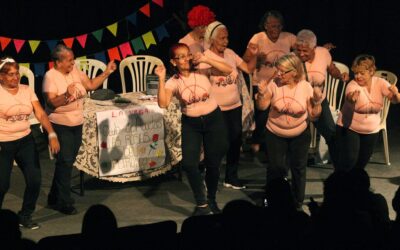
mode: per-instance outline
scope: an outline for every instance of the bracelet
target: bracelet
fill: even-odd
[[[54,132],[52,132],[48,134],[48,139],[57,138],[57,134]]]

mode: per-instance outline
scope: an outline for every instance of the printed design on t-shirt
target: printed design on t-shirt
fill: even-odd
[[[276,98],[272,104],[272,108],[279,114],[285,116],[287,124],[291,123],[292,119],[296,119],[301,117],[307,112],[306,107],[305,108],[297,97],[296,99],[297,88],[298,90],[298,86],[297,84],[293,92],[293,94],[289,93],[287,93],[288,91],[287,89],[285,95],[285,90],[286,86],[279,87],[281,90],[279,94],[275,91],[274,95],[278,95],[280,96]]]
[[[365,89],[366,88],[360,88],[362,97],[361,95],[360,97],[355,104],[354,108],[354,112],[360,114],[365,114],[364,119],[368,118],[368,115],[372,114],[376,114],[380,113],[383,106],[382,102],[377,102],[372,99]],[[357,118],[353,118],[357,121],[362,122],[362,120],[358,120]]]
[[[211,82],[212,82],[219,87],[225,87],[229,85],[235,84],[236,82],[236,78],[234,77],[231,74],[227,76],[211,76]]]
[[[198,86],[192,85],[190,86],[186,86],[180,91],[181,95],[181,100],[184,104],[186,106],[190,105],[195,103],[202,102],[206,101],[209,97],[209,93],[203,88]]]
[[[29,117],[32,112],[32,107],[28,105],[24,104],[15,104],[17,105],[13,105],[7,109],[4,113],[0,115],[0,121],[4,122],[9,123],[20,121],[29,120]]]
[[[326,76],[324,72],[322,72],[314,70],[307,70],[308,80],[310,82],[312,87],[320,87],[322,88],[324,84]]]

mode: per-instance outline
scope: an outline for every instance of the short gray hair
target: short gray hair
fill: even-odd
[[[317,38],[313,31],[306,29],[302,29],[304,30],[299,31],[296,38],[296,44],[300,45],[309,46],[307,47],[312,48],[316,47],[317,43]]]
[[[217,30],[224,28],[226,29],[226,26],[220,22],[218,21],[214,21],[207,26],[204,37],[205,41],[211,44],[211,42],[215,37],[217,33]]]
[[[61,54],[66,51],[68,52],[72,52],[73,53],[72,49],[62,44],[58,44],[52,51],[51,54],[51,58],[53,62],[54,62],[62,60],[62,58]]]

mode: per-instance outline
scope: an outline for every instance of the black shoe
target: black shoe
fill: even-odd
[[[224,187],[231,188],[237,190],[245,189],[246,187],[246,186],[242,184],[239,180],[225,180],[224,184],[223,182]]]
[[[195,216],[208,215],[212,214],[212,212],[209,206],[202,207],[196,206],[194,212],[193,211],[192,216]]]
[[[222,213],[221,209],[218,206],[216,202],[217,201],[210,201],[209,200],[208,205],[213,214],[218,214]]]
[[[73,206],[72,205],[58,206],[56,204],[56,206],[48,204],[48,207],[55,210],[60,212],[61,213],[68,215],[74,215],[78,213],[77,209]]]
[[[19,226],[24,228],[32,230],[39,229],[40,227],[40,225],[32,220],[31,216],[21,216],[20,214],[19,219]]]

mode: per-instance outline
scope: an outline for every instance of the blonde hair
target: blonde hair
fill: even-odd
[[[302,63],[299,57],[292,53],[288,54],[287,54],[281,57],[275,62],[275,66],[277,67],[278,66],[282,68],[286,71],[290,71],[288,70],[294,71],[297,73],[295,77],[293,78],[297,81],[299,81],[303,79],[304,72]]]
[[[372,56],[367,54],[363,54],[358,56],[357,56],[354,60],[352,64],[351,70],[355,73],[366,70],[372,70],[374,73],[376,69],[375,62],[375,58]]]

